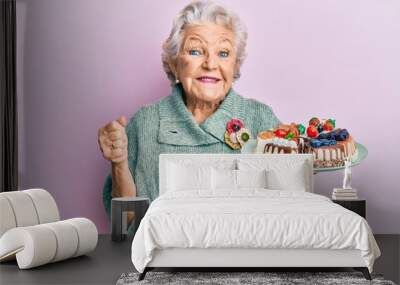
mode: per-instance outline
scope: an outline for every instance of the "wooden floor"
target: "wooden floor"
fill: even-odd
[[[119,243],[112,242],[109,235],[101,235],[96,250],[87,256],[83,256],[73,259],[63,261],[28,270],[19,270],[15,261],[0,264],[0,285],[13,284],[115,284],[121,274],[125,272],[130,272],[134,271],[130,256],[131,243],[129,240]],[[376,235],[375,237],[383,254],[376,262],[374,268],[374,272],[384,274],[385,278],[393,281],[398,284],[400,280],[400,235]],[[328,271],[334,271],[333,268]],[[314,271],[308,269],[306,271]]]

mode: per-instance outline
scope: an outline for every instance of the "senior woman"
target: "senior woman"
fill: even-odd
[[[127,124],[123,116],[99,129],[99,144],[104,157],[111,162],[111,174],[107,177],[103,191],[103,199],[106,210],[109,214],[111,197],[141,196],[147,197],[152,201],[158,197],[159,190],[158,179],[158,162],[160,153],[238,153],[240,149],[232,146],[232,142],[226,137],[227,123],[234,119],[238,119],[254,138],[259,132],[281,124],[269,107],[255,99],[247,99],[236,93],[232,88],[233,81],[239,79],[241,66],[245,57],[247,33],[243,24],[238,17],[222,7],[210,2],[194,2],[185,7],[174,20],[171,33],[163,45],[162,63],[165,71],[172,84],[172,93],[153,104],[144,106],[136,112]]]

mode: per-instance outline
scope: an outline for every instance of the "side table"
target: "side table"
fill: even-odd
[[[122,241],[126,239],[128,232],[127,211],[134,211],[134,233],[136,233],[140,223],[146,212],[149,206],[150,202],[148,198],[138,197],[120,197],[116,198],[113,198],[111,202],[111,235],[112,241]]]
[[[332,201],[342,206],[343,207],[356,213],[362,217],[366,219],[366,201],[365,199],[345,200],[337,200],[333,199]]]

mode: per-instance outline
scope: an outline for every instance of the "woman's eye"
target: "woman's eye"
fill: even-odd
[[[198,50],[189,50],[189,55],[196,56],[202,55],[200,54],[202,53]]]
[[[229,56],[229,53],[225,51],[221,51],[220,53],[219,51],[219,56],[223,58],[225,58]]]

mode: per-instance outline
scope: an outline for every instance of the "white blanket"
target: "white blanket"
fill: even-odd
[[[175,248],[261,248],[342,249],[359,249],[367,267],[372,272],[374,260],[380,256],[380,252],[369,226],[365,219],[354,213],[334,203],[326,197],[306,192],[251,189],[237,191],[221,191],[214,193],[195,191],[183,191],[166,193],[155,200],[141,222],[132,244],[132,261],[136,269],[141,273],[152,258],[154,249]]]

